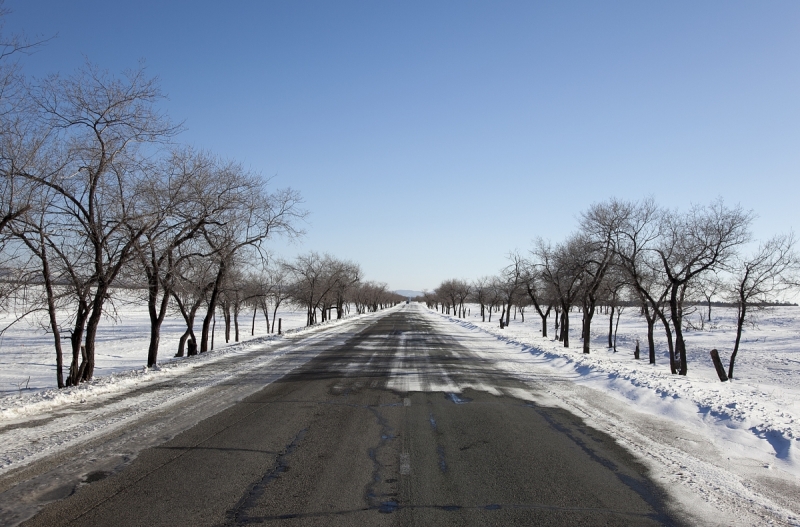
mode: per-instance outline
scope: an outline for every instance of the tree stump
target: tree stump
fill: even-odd
[[[712,349],[710,353],[713,362],[718,376],[721,382],[724,382],[728,380],[728,377],[723,366],[720,358],[717,349]]]

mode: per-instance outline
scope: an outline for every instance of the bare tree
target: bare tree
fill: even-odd
[[[436,290],[436,295],[445,301],[448,306],[447,311],[452,307],[454,316],[462,318],[466,315],[464,304],[471,291],[471,286],[466,280],[450,279],[442,282]]]
[[[707,304],[707,316],[706,321],[711,323],[712,309],[712,302],[716,295],[722,291],[724,287],[724,283],[717,274],[717,273],[713,271],[700,276],[695,287],[699,294]]]
[[[242,265],[235,257],[229,264],[221,288],[219,296],[219,306],[221,309],[225,326],[225,342],[228,343],[231,339],[231,324],[233,323],[235,341],[239,342],[239,331],[238,316],[242,306],[246,299],[244,290],[245,286],[244,274],[241,269]]]
[[[215,282],[210,294],[207,313],[203,320],[200,348],[200,353],[208,350],[208,341],[211,324],[225,277],[234,255],[247,248],[255,251],[257,257],[263,257],[262,249],[265,242],[275,233],[292,237],[302,234],[295,223],[307,213],[299,207],[302,201],[298,193],[290,189],[285,189],[269,192],[267,188],[268,181],[243,169],[237,162],[220,163],[216,168],[214,180],[221,184],[220,193],[212,196],[227,203],[215,217],[215,222],[206,222],[201,229],[202,236],[210,250],[209,256],[216,262],[217,272]]]
[[[289,301],[292,297],[292,289],[285,265],[279,264],[268,268],[268,278],[271,286],[268,295],[268,301],[272,301],[273,310],[272,323],[270,332],[274,333],[275,329],[275,324],[279,307],[285,302]]]
[[[473,302],[478,303],[480,307],[480,313],[482,318],[482,322],[486,322],[486,305],[488,302],[489,291],[491,286],[491,278],[484,276],[473,281],[471,287],[472,295],[471,297]]]
[[[205,223],[216,221],[216,216],[224,210],[226,203],[214,194],[222,184],[213,180],[215,159],[204,153],[198,153],[186,148],[174,149],[163,161],[148,172],[140,183],[146,210],[150,211],[152,220],[134,245],[138,272],[144,271],[147,287],[147,302],[150,321],[150,340],[147,360],[148,368],[157,364],[160,329],[166,315],[175,281],[175,272],[182,262],[196,254],[190,251],[177,251],[182,245],[198,237]],[[209,250],[194,244],[194,248],[206,254]]]
[[[458,314],[459,318],[466,318],[467,309],[466,311],[465,303],[472,292],[471,285],[467,280],[456,280],[454,284],[455,286],[455,292],[458,304]]]
[[[665,211],[661,213],[659,239],[654,249],[669,286],[669,295],[667,300],[670,312],[670,322],[675,335],[675,355],[680,365],[679,374],[686,375],[688,368],[682,325],[683,319],[683,305],[687,288],[691,281],[704,273],[723,267],[735,255],[737,248],[750,239],[748,229],[753,217],[753,213],[744,211],[741,207],[727,208],[722,201],[718,200],[708,206],[693,206],[686,214],[680,214],[674,211]]]
[[[31,255],[35,261],[38,256],[26,250],[26,243],[17,235],[24,232],[33,245],[39,245],[42,240],[36,228],[49,222],[41,213],[45,204],[50,202],[52,195],[20,174],[30,172],[42,173],[53,170],[47,144],[47,130],[30,114],[19,111],[12,115],[0,114],[0,274],[0,305],[5,305],[36,275],[41,274],[30,268],[33,264]],[[23,311],[36,310],[31,302],[26,302]],[[25,299],[32,301],[28,294]]]
[[[368,282],[361,282],[352,289],[351,297],[356,306],[357,313],[375,312],[381,309],[395,305],[404,300],[404,297],[388,290],[388,286],[384,283]]]
[[[16,34],[8,35],[2,30],[9,11],[3,7],[4,2],[0,0],[0,274],[0,304],[6,305],[32,275],[29,268],[30,256],[16,241],[12,241],[11,222],[25,215],[35,203],[39,206],[43,200],[36,185],[19,174],[40,170],[47,153],[49,129],[38,119],[27,95],[25,79],[21,72],[19,58],[34,50],[44,42],[30,42],[22,35]]]
[[[507,254],[508,265],[501,270],[497,284],[502,294],[503,298],[505,321],[505,326],[509,325],[511,308],[514,303],[515,299],[519,298],[525,286],[526,267],[526,261],[518,251],[513,251]]]
[[[657,320],[661,320],[665,329],[671,358],[670,363],[674,367],[674,349],[671,331],[665,315],[664,306],[669,289],[659,272],[659,266],[651,249],[658,240],[659,232],[659,218],[660,210],[651,197],[639,202],[620,202],[627,210],[625,218],[617,232],[614,243],[619,265],[627,274],[634,293],[640,304],[641,312],[646,322],[650,364],[656,364],[655,351],[654,328]]]
[[[742,330],[746,320],[749,308],[753,307],[754,302],[759,301],[764,302],[768,300],[768,296],[784,289],[790,285],[788,272],[797,268],[797,256],[794,252],[795,240],[793,233],[776,236],[759,245],[758,249],[750,256],[745,258],[737,258],[732,270],[732,278],[729,292],[738,309],[736,338],[733,351],[730,358],[728,372],[728,378],[733,379],[734,367],[741,339]]]
[[[619,319],[624,307],[621,303],[622,297],[624,292],[629,285],[629,281],[622,268],[618,265],[612,265],[609,269],[603,282],[600,289],[600,293],[604,302],[608,307],[609,315],[608,348],[612,348],[616,351],[616,335],[614,319],[616,314],[616,327],[618,327]]]
[[[579,259],[582,274],[581,285],[583,312],[583,351],[586,355],[590,352],[591,332],[591,323],[595,310],[599,293],[603,284],[606,274],[614,259],[614,240],[621,225],[627,216],[626,207],[613,201],[602,203],[594,203],[581,217],[581,236],[573,243],[581,245],[579,252],[574,255]]]
[[[69,275],[77,312],[72,336],[73,356],[68,385],[93,378],[95,338],[105,302],[110,296],[112,286],[131,256],[135,242],[147,227],[150,218],[141,208],[141,197],[136,183],[146,169],[147,158],[141,147],[168,139],[177,130],[154,108],[161,96],[155,80],[146,77],[142,69],[131,71],[118,78],[89,65],[70,78],[51,76],[31,90],[30,97],[38,109],[40,118],[52,132],[48,138],[55,143],[56,171],[23,171],[18,175],[39,186],[46,187],[54,196],[48,213],[58,218],[59,228],[47,235],[55,260],[50,262],[63,268],[62,274]],[[81,335],[85,346],[81,351]]]
[[[312,251],[283,264],[290,277],[292,284],[292,297],[297,303],[306,307],[307,311],[307,325],[312,325],[317,322],[316,313],[320,309],[324,322],[327,318],[326,311],[339,301],[344,305],[345,293],[360,280],[360,269],[353,263],[337,259],[328,254],[322,255]]]
[[[487,297],[487,305],[489,313],[488,322],[491,322],[491,317],[493,312],[498,310],[500,305],[503,301],[504,296],[501,287],[501,279],[496,276],[491,278],[490,284]]]
[[[445,310],[446,314],[450,314],[451,307],[455,316],[457,302],[457,288],[454,279],[449,279],[442,282],[435,290],[435,294],[442,303]]]
[[[267,333],[273,333],[278,309],[283,303],[291,298],[291,285],[288,281],[286,267],[282,262],[265,259],[259,269],[248,276],[245,280],[244,290],[245,302],[251,305],[254,309],[252,322],[251,335],[255,332],[255,322],[258,311],[261,310],[265,318]],[[270,324],[270,305],[273,305],[272,320]]]
[[[201,254],[204,248],[196,246],[195,242],[180,245],[172,273],[172,281],[170,292],[178,312],[182,316],[187,327],[185,332],[180,338],[176,357],[184,357],[184,350],[188,341],[187,356],[193,356],[197,354],[199,349],[197,339],[194,330],[194,323],[198,311],[203,305],[207,305],[210,293],[216,281],[216,261]]]
[[[338,280],[333,290],[334,296],[334,301],[338,319],[345,317],[345,311],[349,309],[348,302],[351,291],[363,280],[363,272],[357,263],[349,261],[341,261],[339,264],[340,267]]]
[[[533,251],[541,277],[551,286],[554,293],[558,299],[560,310],[560,332],[557,338],[563,342],[565,347],[569,347],[569,311],[581,294],[581,281],[583,276],[582,259],[583,244],[579,236],[574,235],[563,243],[553,246],[541,239],[536,241]]]
[[[547,319],[555,303],[551,289],[548,284],[543,278],[537,261],[527,263],[524,281],[525,291],[542,321],[542,336],[547,338]]]
[[[65,293],[73,282],[73,275],[63,272],[62,268],[52,266],[53,253],[58,254],[60,249],[49,236],[61,226],[56,223],[53,215],[48,214],[55,194],[46,187],[39,187],[36,200],[31,201],[31,207],[9,224],[11,233],[31,255],[30,268],[40,278],[24,281],[35,286],[40,283],[44,291],[44,298],[34,295],[25,297],[30,311],[35,311],[38,305],[44,305],[48,315],[47,325],[53,335],[56,358],[56,373],[57,385],[60,389],[66,386],[63,374],[63,352],[61,338],[61,325],[58,318],[59,308],[63,308]],[[84,301],[75,306],[66,306],[74,308],[74,317],[80,317],[84,311],[88,302]],[[81,332],[77,336],[73,333],[72,337],[73,343],[80,345]],[[62,291],[57,290],[60,283]],[[7,247],[3,247],[4,253]]]

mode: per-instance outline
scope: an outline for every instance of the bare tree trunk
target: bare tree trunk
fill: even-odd
[[[188,328],[182,335],[179,340],[179,345],[175,357],[184,357],[185,345],[186,341],[190,334]]]
[[[82,373],[80,365],[82,358],[81,348],[83,343],[83,337],[85,329],[86,318],[88,317],[88,306],[85,301],[80,300],[73,325],[73,329],[70,337],[72,352],[72,357],[69,376],[67,380],[67,386],[74,386],[80,384]]]
[[[56,357],[56,368],[57,384],[58,388],[64,388],[65,386],[63,375],[63,355],[60,332],[57,321],[56,314],[55,296],[47,257],[46,256],[44,242],[42,239],[42,274],[46,293],[49,321],[53,334]]]
[[[554,331],[556,335],[556,339],[561,342],[562,336],[559,332],[559,326],[561,318],[561,314],[560,309],[557,304],[555,309],[554,324]]]
[[[223,259],[220,265],[209,302],[208,312],[204,318],[202,327],[200,351],[202,353],[208,351],[208,339],[212,318],[215,318],[216,305],[220,287],[226,271],[226,265]]]
[[[92,304],[91,313],[87,321],[85,339],[86,361],[86,366],[82,376],[82,381],[90,381],[93,377],[93,372],[95,364],[95,343],[97,331],[102,314],[103,304],[109,293],[107,284],[101,281],[97,287]]]
[[[158,276],[154,275],[148,271],[148,311],[150,319],[150,338],[147,363],[148,367],[154,367],[157,363],[158,353],[160,338],[160,330],[165,318],[170,296],[168,292],[164,291],[163,297],[158,302],[159,284]]]
[[[239,331],[238,317],[239,311],[239,307],[238,302],[234,305],[233,312],[233,316],[235,335],[235,342],[239,342],[240,338]]]
[[[560,339],[564,342],[564,347],[569,348],[569,306],[564,305],[566,306],[562,306],[561,334],[562,338]]]
[[[647,335],[649,355],[649,364],[655,364],[656,362],[654,336],[654,328],[658,315],[658,311],[649,304],[647,299],[641,294],[641,300],[640,313],[646,319],[648,335]]]
[[[672,320],[672,325],[675,332],[675,355],[677,355],[676,359],[680,361],[680,369],[678,373],[681,375],[687,375],[687,364],[685,348],[685,343],[682,332],[682,315],[679,311],[677,296],[677,287],[673,285],[670,300],[670,309]]]
[[[677,370],[675,367],[675,349],[674,349],[672,333],[669,323],[666,318],[661,311],[658,311],[658,315],[665,329],[668,344],[670,365],[670,369],[672,374],[676,374]]]
[[[211,331],[211,346],[210,348],[213,352],[214,346],[215,329],[216,323],[216,315],[214,312],[213,317],[213,319]]]
[[[740,299],[737,320],[737,330],[734,348],[729,362],[728,375],[729,380],[733,380],[733,376],[735,361],[738,351],[740,343],[743,326],[745,318],[747,303]]]
[[[594,303],[591,299],[588,305],[584,304],[583,327],[582,326],[583,338],[583,354],[590,354],[591,335],[590,333],[591,321],[593,317],[595,308]]]
[[[272,324],[271,329],[271,333],[275,333],[275,322],[278,308],[280,304],[281,303],[276,301],[273,312]]]
[[[188,309],[176,294],[173,291],[173,296],[185,321],[187,328],[181,339],[176,357],[182,357],[184,352],[184,345],[188,337],[189,347],[187,352],[187,356],[193,356],[197,354],[197,343],[193,328],[197,310],[198,310],[203,299],[202,295],[198,296],[194,304]]]
[[[223,313],[223,317],[225,328],[225,342],[228,343],[230,342],[231,318],[231,312],[230,305],[229,301],[224,301],[221,306]]]

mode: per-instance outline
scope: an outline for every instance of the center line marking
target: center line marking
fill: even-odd
[[[409,475],[411,470],[410,463],[410,454],[406,453],[400,453],[400,475]]]

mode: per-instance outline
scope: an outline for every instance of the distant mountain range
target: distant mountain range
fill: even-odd
[[[407,290],[396,290],[395,293],[396,293],[403,296],[411,298],[418,297],[423,295],[423,291]]]

